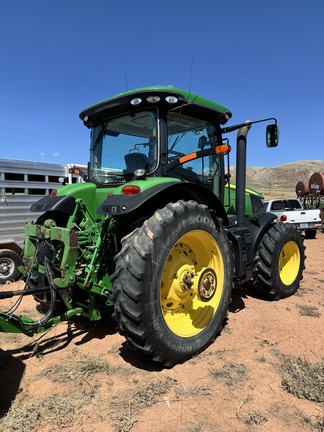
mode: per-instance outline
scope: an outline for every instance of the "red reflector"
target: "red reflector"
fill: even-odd
[[[50,195],[54,197],[55,196],[57,195],[57,191],[58,190],[54,189],[50,192]]]
[[[283,215],[280,217],[280,221],[284,222],[287,221],[287,215]]]
[[[142,190],[137,186],[131,185],[127,185],[122,188],[122,193],[128,195],[133,195],[138,193]]]

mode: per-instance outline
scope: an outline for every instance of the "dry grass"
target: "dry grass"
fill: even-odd
[[[224,382],[227,386],[231,386],[238,382],[238,381],[246,378],[247,370],[243,364],[229,363],[224,365],[220,368],[213,368],[209,371],[212,377],[216,380],[220,380]]]
[[[260,412],[255,410],[250,412],[246,415],[245,422],[248,425],[259,425],[268,421],[267,417]]]
[[[202,386],[186,387],[182,386],[181,388],[177,388],[176,391],[176,396],[179,398],[185,396],[183,397],[200,396],[206,396],[211,394],[211,392],[210,388],[206,386]]]
[[[244,405],[252,400],[252,396],[248,394],[240,403],[237,408],[236,412],[236,416],[238,420],[244,423],[249,426],[254,425],[258,425],[264,423],[268,420],[267,417],[260,412],[255,410],[253,410],[245,414],[244,414],[242,408],[243,410]]]
[[[136,417],[140,411],[162,400],[161,396],[165,394],[171,387],[178,382],[168,377],[167,377],[156,382],[152,382],[145,386],[140,387],[134,391],[125,393],[120,395],[112,401],[109,405],[113,419],[114,427],[117,432],[130,432],[136,420]]]
[[[140,412],[158,402],[164,402],[163,395],[178,382],[168,377],[145,385],[137,386],[134,390],[121,392],[108,403],[101,398],[100,393],[101,382],[104,375],[116,373],[116,369],[111,368],[108,363],[97,357],[80,356],[74,359],[74,365],[72,359],[64,359],[64,365],[59,366],[55,365],[46,369],[45,375],[54,382],[67,384],[66,390],[62,395],[54,394],[39,401],[28,402],[28,395],[25,399],[25,403],[15,401],[5,417],[0,420],[0,430],[8,432],[52,431],[71,430],[78,430],[78,424],[83,422],[90,413],[93,420],[103,421],[103,419],[118,432],[130,432]],[[100,373],[100,381],[93,382],[84,378]],[[93,383],[88,386],[83,383]],[[73,367],[69,374],[69,367]]]
[[[305,426],[305,431],[324,432],[324,412],[321,414],[314,416],[310,417],[306,415],[301,411],[300,410],[296,410],[296,414],[295,412],[296,417],[300,419],[301,423]]]
[[[316,317],[320,317],[320,314],[317,307],[308,305],[298,305],[298,306],[300,310],[300,315],[305,316]]]
[[[285,389],[296,397],[321,403],[324,402],[324,360],[316,364],[312,365],[305,360],[298,358],[287,358],[281,365],[281,369],[283,377],[282,384]]]
[[[90,409],[92,417],[100,417],[101,410],[105,408],[100,397],[100,389],[102,379],[115,373],[123,373],[121,368],[113,367],[106,361],[98,356],[94,357],[80,354],[78,350],[74,349],[71,355],[62,359],[61,363],[52,365],[48,367],[40,374],[35,376],[32,381],[37,381],[45,376],[51,381],[55,383],[65,384],[63,394],[54,394],[37,402],[28,402],[28,394],[24,396],[24,401],[16,399],[9,410],[6,416],[0,420],[0,430],[8,432],[18,431],[20,432],[41,430],[43,432],[48,430],[52,432],[61,430],[77,423],[82,417],[86,417]],[[95,374],[100,375],[100,380],[92,380]],[[74,415],[77,411],[78,415]]]
[[[64,429],[64,426],[68,425],[72,418],[76,407],[76,402],[73,403],[70,398],[68,399],[54,394],[36,403],[26,403],[21,407],[17,407],[15,402],[11,407],[6,417],[3,418],[0,422],[0,426],[3,431],[10,432],[18,431],[21,432],[28,432],[37,430],[41,423],[45,424],[49,421],[52,425],[51,431]]]
[[[78,354],[77,350],[74,350],[71,356],[67,357],[62,363],[49,366],[40,376],[45,376],[53,382],[66,383],[70,381],[77,382],[94,374],[99,374],[110,375],[117,372],[117,368],[112,366],[105,360],[100,357],[95,357]]]

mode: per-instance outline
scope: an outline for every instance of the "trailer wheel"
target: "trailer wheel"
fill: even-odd
[[[8,282],[12,282],[17,281],[20,276],[20,272],[19,272],[18,268],[21,264],[21,260],[19,256],[14,251],[7,249],[3,249],[5,250],[0,250],[0,284],[5,284]]]
[[[264,236],[259,244],[254,262],[254,280],[257,287],[260,291],[273,300],[278,300],[292,295],[296,292],[303,277],[304,264],[305,258],[305,248],[303,244],[303,238],[294,225],[279,223],[273,225]]]
[[[120,331],[126,338],[131,346],[141,355],[146,358],[169,367],[182,362],[202,351],[213,342],[223,327],[231,297],[233,274],[233,261],[230,242],[224,229],[218,219],[214,220],[206,206],[200,205],[193,201],[167,204],[159,210],[142,225],[123,239],[121,251],[117,254],[115,271],[111,278],[113,282],[114,317],[118,322]]]

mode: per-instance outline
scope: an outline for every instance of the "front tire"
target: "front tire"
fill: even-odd
[[[293,295],[297,290],[303,277],[304,264],[305,258],[305,248],[303,244],[303,238],[294,226],[289,224],[284,224],[279,222],[271,226],[260,242],[254,261],[254,267],[253,272],[255,284],[259,291],[264,294],[270,299],[277,300]]]
[[[175,364],[185,361],[203,350],[214,341],[224,323],[231,297],[233,274],[233,261],[230,243],[227,234],[218,220],[213,219],[207,207],[192,201],[186,202],[180,201],[176,203],[171,203],[159,210],[140,227],[122,240],[122,249],[116,257],[115,273],[111,277],[113,283],[114,317],[119,325],[120,332],[125,335],[128,342],[139,354],[146,358],[169,367]]]

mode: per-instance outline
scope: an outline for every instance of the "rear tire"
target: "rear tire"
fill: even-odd
[[[118,321],[120,332],[124,335],[131,346],[141,355],[150,360],[170,367],[176,363],[181,363],[200,352],[213,342],[223,327],[231,297],[233,274],[233,261],[230,243],[227,234],[218,220],[214,221],[207,207],[192,201],[186,202],[180,201],[176,203],[171,203],[159,210],[142,225],[122,240],[122,248],[116,257],[115,272],[111,277],[113,284],[114,318]]]
[[[21,274],[18,268],[22,263],[21,258],[17,254],[17,253],[11,250],[5,249],[0,251],[0,285],[9,282],[14,282],[18,280]]]
[[[279,222],[271,226],[260,242],[254,261],[254,267],[253,272],[255,284],[260,292],[264,294],[269,298],[274,300],[278,300],[292,295],[296,292],[303,277],[304,264],[305,258],[305,248],[303,244],[303,238],[294,226],[289,224],[284,224]]]

